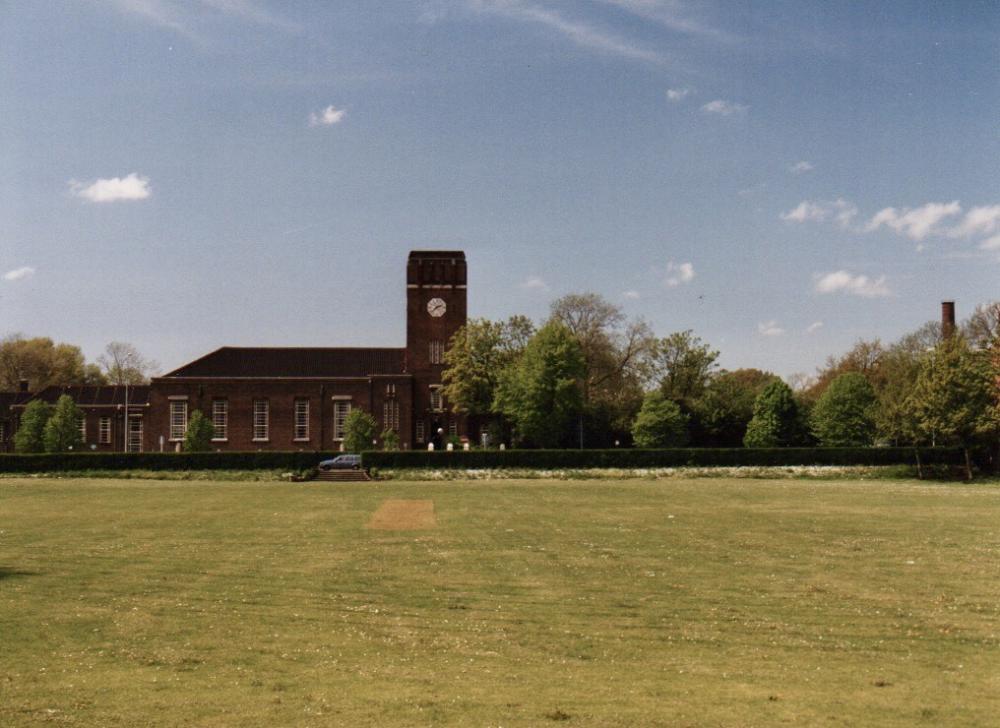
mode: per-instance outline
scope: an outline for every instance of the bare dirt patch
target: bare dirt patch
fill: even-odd
[[[386,499],[372,516],[367,525],[369,529],[384,530],[410,530],[431,529],[437,527],[433,500]]]

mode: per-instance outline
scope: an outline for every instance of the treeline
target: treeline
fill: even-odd
[[[494,443],[507,442],[519,447],[737,447],[915,445],[969,445],[994,441],[1000,432],[1000,304],[981,305],[954,336],[945,337],[933,322],[889,345],[876,341],[859,341],[849,353],[829,359],[813,378],[798,378],[794,389],[772,373],[753,369],[721,370],[717,364],[719,353],[689,330],[658,338],[643,320],[628,320],[621,309],[595,294],[572,294],[554,301],[549,318],[539,327],[520,315],[506,321],[472,320],[454,336],[445,353],[444,393],[450,407],[475,419]]]
[[[27,381],[31,391],[38,392],[49,386],[127,384],[131,385],[148,383],[150,376],[158,369],[158,363],[144,358],[133,345],[125,342],[111,342],[95,362],[87,362],[82,350],[76,345],[55,342],[49,337],[27,338],[20,334],[12,334],[0,340],[0,391],[17,391],[22,381]]]

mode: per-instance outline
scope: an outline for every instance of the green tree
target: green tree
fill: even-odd
[[[53,453],[80,450],[83,444],[80,432],[80,423],[84,415],[70,396],[63,394],[57,401],[51,416],[45,424],[43,436],[45,452]]]
[[[400,438],[397,432],[391,429],[387,429],[381,433],[382,448],[386,451],[396,451],[400,449]]]
[[[909,399],[914,389],[919,372],[921,359],[925,352],[912,350],[895,344],[886,352],[880,367],[881,371],[880,382],[876,392],[878,402],[875,411],[875,424],[878,438],[895,446],[912,443],[918,439],[918,430],[913,410],[909,403]]]
[[[922,360],[914,389],[908,401],[919,432],[934,445],[956,445],[964,448],[967,476],[971,481],[972,473],[969,449],[996,437],[1000,430],[1000,412],[997,401],[997,372],[990,359],[990,352],[972,349],[962,335],[955,335],[944,339]]]
[[[584,357],[577,339],[565,325],[553,320],[541,328],[530,340],[518,361],[502,373],[497,387],[494,410],[502,413],[514,424],[520,442],[541,447],[555,447],[571,443],[575,424],[581,414],[583,402],[581,381],[586,372]]]
[[[534,327],[528,319],[522,316],[513,316],[505,322],[495,322],[484,319],[472,319],[453,336],[444,355],[445,369],[442,374],[443,394],[455,411],[477,416],[490,414],[500,374],[518,358],[534,331]]]
[[[702,395],[714,372],[719,352],[712,349],[690,330],[676,332],[655,342],[651,362],[651,376],[666,397],[678,403],[687,411],[693,410],[694,401]]]
[[[373,416],[363,410],[359,409],[352,409],[345,419],[344,426],[344,446],[345,452],[354,453],[360,453],[364,451],[373,449],[373,441],[377,434],[377,424]]]
[[[681,447],[688,442],[688,417],[676,402],[667,398],[661,391],[655,390],[646,394],[632,429],[633,440],[636,446],[642,448],[658,448]]]
[[[185,452],[205,452],[211,450],[211,441],[215,432],[214,424],[199,410],[194,410],[190,416],[182,447]]]
[[[875,432],[876,393],[870,382],[859,372],[847,372],[836,377],[822,394],[811,412],[810,423],[814,434],[822,446],[836,447],[869,446],[873,443]]]
[[[776,380],[765,386],[754,403],[753,416],[748,424],[744,442],[745,447],[777,447],[795,444],[800,436],[800,424],[799,409],[791,389],[782,380]]]
[[[25,338],[18,333],[0,340],[0,391],[16,390],[21,379],[28,380],[33,391],[40,391],[49,385],[66,385],[86,383],[88,377],[83,354],[79,347],[67,344],[57,344],[47,337]]]
[[[766,386],[779,378],[774,374],[755,369],[741,369],[732,371],[723,371],[712,377],[705,387],[701,397],[694,404],[695,418],[698,424],[700,444],[718,447],[738,447],[742,445],[748,424],[753,416],[753,408],[757,397]]]
[[[45,426],[51,415],[51,406],[39,399],[34,399],[28,403],[21,417],[18,429],[14,437],[14,443],[15,451],[19,453],[39,453],[45,451],[44,436]]]

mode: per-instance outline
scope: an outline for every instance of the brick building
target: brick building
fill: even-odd
[[[215,425],[214,449],[239,451],[260,450],[341,450],[344,420],[351,409],[360,408],[375,416],[379,431],[396,430],[403,448],[441,447],[451,436],[468,436],[466,418],[448,411],[440,390],[444,350],[449,340],[467,320],[467,276],[465,256],[462,251],[412,251],[406,266],[406,345],[402,348],[220,348],[142,386],[52,386],[32,395],[24,382],[20,392],[0,393],[0,451],[10,451],[19,416],[28,402],[36,398],[54,404],[62,394],[70,395],[84,413],[81,430],[86,451],[168,451],[180,448],[191,413],[200,409]],[[128,413],[127,431],[125,421],[126,397]]]
[[[380,432],[391,428],[399,434],[402,448],[425,448],[430,441],[439,446],[450,436],[467,437],[465,419],[447,411],[440,391],[444,349],[452,335],[467,321],[467,280],[465,254],[460,251],[412,251],[406,266],[406,346],[402,348],[221,348],[152,381],[141,423],[143,450],[174,450],[182,440],[191,412],[201,410],[215,425],[214,447],[221,450],[328,450],[342,447],[344,419],[353,408],[360,408],[375,416]]]

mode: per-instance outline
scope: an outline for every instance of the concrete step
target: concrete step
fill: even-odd
[[[335,470],[319,471],[315,479],[316,481],[331,482],[361,482],[370,481],[371,479],[367,472],[359,469],[360,470]]]

